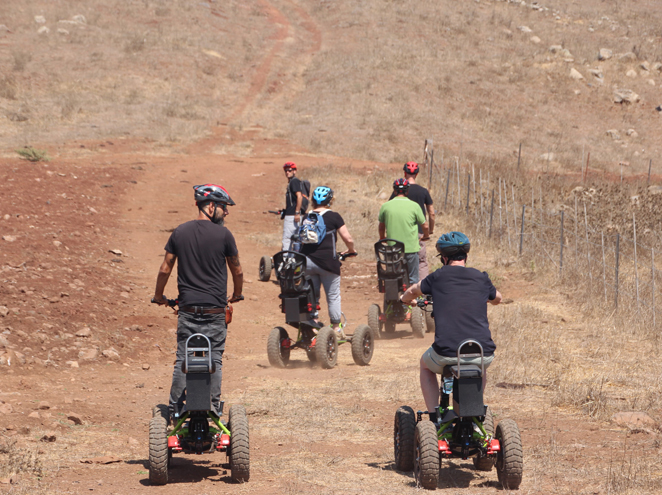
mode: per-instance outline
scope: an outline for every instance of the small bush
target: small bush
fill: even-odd
[[[16,153],[26,160],[33,162],[46,161],[50,161],[46,150],[38,150],[32,147],[24,147],[26,148],[16,150]]]

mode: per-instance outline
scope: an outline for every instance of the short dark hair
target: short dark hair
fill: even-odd
[[[467,253],[461,252],[459,252],[449,257],[448,258],[449,261],[459,261],[466,260],[467,258]]]

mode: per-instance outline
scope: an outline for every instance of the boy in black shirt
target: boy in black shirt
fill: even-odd
[[[427,293],[433,295],[433,312],[435,324],[435,339],[433,344],[422,356],[420,362],[420,381],[422,391],[428,411],[435,411],[439,403],[439,386],[436,375],[442,373],[445,366],[457,364],[457,350],[460,343],[467,339],[477,340],[483,348],[485,369],[492,363],[496,347],[491,337],[487,315],[486,303],[497,305],[503,300],[500,292],[495,288],[486,272],[481,272],[473,268],[466,267],[467,254],[470,248],[469,238],[459,232],[451,232],[440,236],[436,246],[444,265],[420,282],[410,287],[401,298],[403,303],[409,304],[417,297]],[[462,360],[462,364],[480,364],[480,358]],[[487,378],[484,374],[483,387]]]
[[[283,223],[282,250],[289,250],[292,235],[296,233],[301,222],[301,214],[305,212],[303,205],[303,191],[301,181],[296,177],[297,167],[295,163],[291,162],[286,162],[283,166],[284,172],[288,180],[288,184],[286,192],[286,205],[285,209],[282,213]]]

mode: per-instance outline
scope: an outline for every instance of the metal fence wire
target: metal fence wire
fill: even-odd
[[[425,151],[426,170],[433,200],[438,209],[465,214],[473,227],[475,239],[496,243],[507,257],[515,256],[537,268],[555,271],[562,282],[574,284],[585,292],[587,301],[602,305],[610,311],[623,307],[636,311],[637,316],[648,318],[655,328],[656,322],[657,306],[662,298],[656,298],[658,272],[655,259],[656,249],[637,240],[636,215],[632,217],[632,239],[617,232],[606,232],[592,227],[588,222],[589,204],[575,192],[573,206],[563,205],[554,210],[544,207],[542,185],[529,191],[487,171],[470,166],[461,166],[458,159],[454,157],[452,163],[435,164],[431,140],[427,140]]]

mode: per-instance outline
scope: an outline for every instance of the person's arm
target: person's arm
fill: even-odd
[[[502,299],[502,295],[497,289],[495,298],[493,300],[489,300],[488,302],[493,305],[497,305],[501,303]]]
[[[423,231],[421,241],[426,241],[430,239],[430,234],[428,224],[429,223],[425,222],[421,225],[421,227]]]
[[[434,233],[435,219],[435,212],[434,207],[432,204],[428,204],[427,207],[428,218],[429,230],[429,234],[431,237]]]
[[[346,251],[341,254],[356,253],[353,239],[346,226],[347,225],[342,225],[337,231],[339,235],[347,247]]]
[[[167,304],[167,299],[163,294],[176,260],[176,255],[166,251],[163,261],[158,273],[154,296],[153,299],[157,304],[162,305]]]
[[[379,233],[380,239],[385,239],[386,237],[386,227],[384,222],[379,222]]]
[[[402,303],[408,304],[415,299],[423,294],[420,288],[421,282],[418,282],[407,289],[400,299]]]
[[[300,215],[302,204],[303,197],[301,192],[297,190],[296,195],[296,203],[295,218],[295,222],[300,223],[301,221],[301,215]]]
[[[231,303],[237,302],[241,300],[242,293],[243,289],[243,272],[242,268],[240,264],[238,255],[226,257],[226,261],[229,269],[232,275],[233,281],[233,294],[229,301]]]

